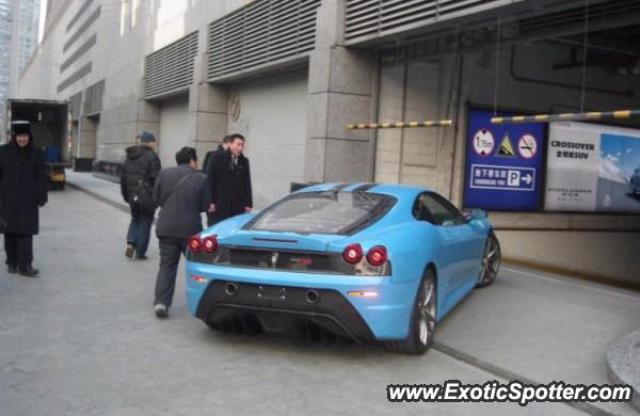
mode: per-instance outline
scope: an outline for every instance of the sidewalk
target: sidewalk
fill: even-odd
[[[529,269],[504,265],[495,283],[491,287],[475,291],[449,314],[439,325],[436,332],[436,350],[491,373],[500,378],[536,383],[547,383],[560,380],[577,384],[608,384],[606,360],[607,347],[616,340],[640,327],[640,294],[634,292]],[[120,209],[129,210],[121,197],[118,184],[94,177],[90,174],[68,172],[69,185]],[[577,407],[589,414],[618,415],[638,415],[630,405],[618,403],[596,403]]]
[[[491,287],[475,291],[457,307],[440,323],[436,336],[437,348],[462,360],[509,379],[527,380],[536,383],[547,383],[560,380],[577,384],[608,384],[606,357],[608,345],[640,327],[640,294],[625,290],[517,267],[503,266],[496,281]],[[618,403],[594,403],[588,413],[595,414],[601,409],[605,414],[638,415],[630,405]]]
[[[129,207],[124,201],[122,197],[119,184],[100,178],[95,177],[92,173],[77,172],[67,169],[66,172],[67,185],[90,195],[95,198],[124,211],[129,212]]]

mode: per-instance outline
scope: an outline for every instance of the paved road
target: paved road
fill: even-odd
[[[390,383],[440,383],[451,378],[470,383],[484,383],[507,370],[539,382],[561,377],[607,382],[602,370],[604,357],[595,356],[608,341],[632,326],[631,319],[640,317],[638,295],[515,270],[505,270],[494,287],[474,293],[443,322],[437,340],[442,347],[418,358],[391,354],[375,347],[307,345],[263,336],[253,337],[216,334],[186,313],[181,275],[171,319],[159,322],[152,314],[152,296],[157,260],[157,245],[153,241],[149,262],[125,260],[122,240],[128,219],[126,213],[73,189],[53,194],[42,214],[42,235],[36,241],[37,263],[44,273],[40,279],[28,279],[0,272],[0,416],[45,415],[269,415],[386,414],[499,415],[578,415],[584,412],[564,404],[537,404],[523,408],[514,404],[391,404],[386,401],[385,386]],[[579,328],[563,336],[565,325],[581,326],[585,321],[593,331],[586,339],[575,339],[585,334]],[[542,301],[544,322],[535,321],[536,301]],[[537,364],[555,353],[561,354],[546,366]],[[618,406],[614,412],[631,414],[630,408]],[[594,324],[599,319],[614,319],[613,323]],[[589,353],[566,354],[586,347]],[[545,332],[546,327],[558,325],[557,331]],[[611,312],[605,318],[599,314],[599,309]]]

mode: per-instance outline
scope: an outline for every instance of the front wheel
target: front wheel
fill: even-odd
[[[386,348],[392,351],[407,354],[419,355],[425,353],[433,343],[437,312],[437,298],[435,274],[432,269],[428,269],[421,282],[414,305],[414,309],[411,317],[410,330],[408,337],[404,340],[400,341],[390,341],[385,343]]]
[[[476,288],[483,288],[492,284],[497,276],[501,262],[501,251],[499,242],[493,231],[490,231],[485,243],[485,247],[482,259],[481,269],[476,286]]]

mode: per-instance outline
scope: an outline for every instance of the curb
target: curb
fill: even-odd
[[[82,192],[96,199],[124,212],[129,213],[130,211],[129,206],[123,203],[116,202],[84,187],[78,185],[71,182],[67,181],[67,186],[68,186],[74,189]]]
[[[539,385],[544,384],[495,365],[466,353],[450,347],[441,343],[434,341],[432,348],[437,351],[450,356],[458,360],[474,367],[479,368],[498,377],[502,378],[509,381],[519,381],[526,384]],[[616,414],[601,408],[592,403],[584,402],[562,402],[566,405],[593,416],[617,416]]]
[[[631,386],[633,392],[630,404],[636,410],[640,412],[640,329],[622,337],[613,342],[607,349],[606,358],[607,371],[609,380],[614,384],[627,385]]]

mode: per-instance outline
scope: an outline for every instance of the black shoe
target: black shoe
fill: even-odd
[[[125,252],[125,256],[129,258],[132,258],[134,253],[135,248],[132,244],[128,244]]]
[[[168,307],[162,304],[157,304],[155,305],[154,306],[154,310],[156,317],[161,319],[169,317],[168,316]]]
[[[19,274],[22,276],[29,277],[37,277],[39,274],[39,270],[30,266],[26,268],[19,270]]]
[[[13,274],[17,274],[18,272],[17,266],[8,265],[8,273]]]
[[[139,260],[146,260],[149,258],[145,255],[139,256],[137,254],[136,259]]]

